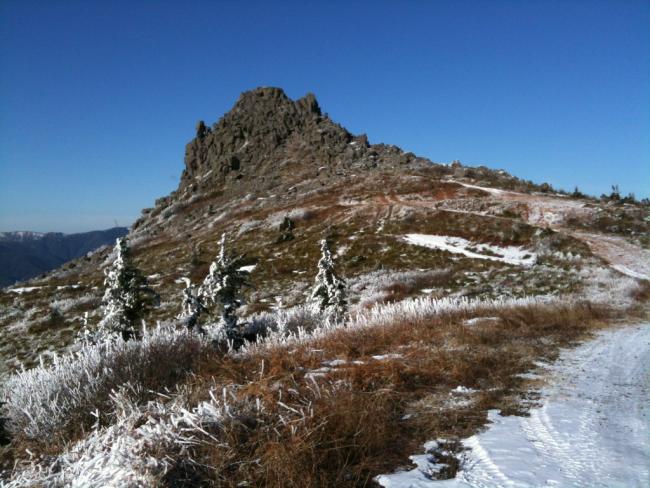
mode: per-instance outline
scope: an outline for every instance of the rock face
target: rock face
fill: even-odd
[[[229,193],[270,189],[282,184],[293,184],[320,178],[378,167],[388,168],[418,162],[424,165],[426,160],[417,158],[411,153],[405,153],[395,146],[369,144],[366,135],[356,137],[324,115],[314,95],[309,94],[293,102],[280,88],[259,88],[242,94],[231,111],[210,128],[202,121],[198,123],[196,137],[186,146],[184,170],[179,188],[180,193],[213,190],[217,188]]]

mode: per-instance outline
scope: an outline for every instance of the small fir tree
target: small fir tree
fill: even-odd
[[[203,303],[203,299],[196,286],[192,284],[190,279],[184,278],[186,287],[183,291],[182,308],[181,312],[178,317],[189,330],[195,329],[193,328],[201,329],[198,323],[200,316],[206,309]]]
[[[98,332],[100,336],[107,337],[113,335],[119,335],[126,340],[137,336],[136,328],[141,320],[156,302],[158,298],[155,292],[149,287],[146,279],[132,262],[128,246],[124,238],[118,238],[115,247],[116,258],[105,272],[106,276],[104,282],[106,288],[103,298],[104,317],[99,324]]]
[[[578,186],[575,186],[575,188],[572,194],[573,197],[576,198],[584,198],[587,196],[579,190]]]
[[[220,243],[220,251],[216,260],[210,265],[209,272],[201,286],[198,294],[204,304],[216,306],[221,308],[221,314],[220,325],[223,329],[227,338],[233,340],[240,340],[241,336],[237,322],[237,310],[243,303],[241,292],[242,288],[251,286],[249,279],[249,272],[240,269],[243,265],[243,256],[232,257],[226,253],[225,244],[226,237],[223,233]]]
[[[318,263],[318,272],[315,280],[315,284],[311,296],[312,300],[321,312],[325,313],[330,319],[341,320],[347,311],[346,288],[344,280],[338,276],[334,268],[334,264],[330,250],[327,242],[324,238],[321,242],[321,257]]]

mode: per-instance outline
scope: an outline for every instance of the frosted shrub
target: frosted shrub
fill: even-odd
[[[164,476],[175,464],[184,460],[191,463],[192,447],[209,444],[225,446],[225,440],[220,438],[222,430],[227,429],[232,419],[242,416],[258,416],[263,410],[260,402],[236,401],[229,390],[211,391],[209,400],[201,402],[195,408],[189,408],[185,398],[179,394],[166,404],[156,401],[140,406],[130,401],[128,397],[116,392],[112,399],[112,407],[116,412],[115,421],[107,427],[94,429],[87,437],[71,446],[61,455],[36,462],[14,473],[6,488],[19,488],[35,486],[62,487],[88,487],[93,486],[142,488],[165,485],[162,481]]]
[[[321,257],[318,263],[318,272],[315,280],[315,284],[311,296],[312,301],[318,309],[331,319],[341,321],[347,309],[346,289],[344,280],[339,277],[335,271],[332,256],[327,242],[324,238],[321,242]]]
[[[21,435],[33,440],[43,440],[66,437],[66,430],[79,428],[92,423],[91,413],[98,409],[104,416],[111,391],[128,382],[143,391],[160,389],[176,384],[186,372],[191,370],[200,352],[208,344],[199,336],[165,326],[160,326],[144,332],[141,341],[126,341],[119,337],[112,341],[96,344],[84,343],[77,352],[54,357],[50,366],[42,365],[31,370],[19,372],[8,378],[0,394],[0,401],[5,402],[2,414],[7,417],[7,429],[13,434]]]
[[[326,317],[321,313],[319,309],[311,304],[307,304],[285,309],[280,309],[270,312],[265,312],[251,316],[248,320],[248,327],[258,335],[266,335],[270,332],[276,332],[282,335],[296,334],[302,331],[309,333],[324,326],[326,322]]]

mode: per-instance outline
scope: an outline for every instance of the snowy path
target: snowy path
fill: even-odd
[[[501,417],[495,412],[490,412],[491,424],[487,431],[465,440],[464,445],[469,448],[458,476],[454,480],[430,481],[420,469],[379,477],[378,481],[386,488],[546,487],[650,487],[650,323],[641,325],[602,332],[594,339],[572,350],[564,351],[559,361],[548,368],[554,382],[543,390],[542,406],[531,411],[529,417]],[[419,466],[423,467],[422,456],[416,456]]]
[[[634,245],[628,242],[622,237],[618,236],[594,234],[573,231],[574,237],[582,240],[588,244],[592,252],[609,262],[611,267],[624,274],[639,279],[650,280],[650,251]]]

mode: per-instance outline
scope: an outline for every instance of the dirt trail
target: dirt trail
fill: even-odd
[[[586,242],[593,253],[601,257],[610,263],[611,267],[624,274],[639,279],[650,280],[650,251],[643,249],[628,242],[624,238],[617,236],[610,236],[580,232],[572,232],[573,236]]]

